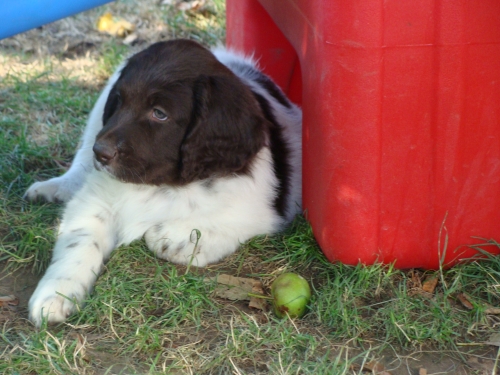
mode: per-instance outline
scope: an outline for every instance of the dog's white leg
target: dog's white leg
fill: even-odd
[[[24,199],[35,200],[41,198],[50,202],[67,202],[82,186],[85,180],[86,175],[93,167],[93,153],[92,149],[96,136],[103,126],[102,122],[102,118],[105,106],[110,90],[118,78],[121,71],[122,66],[120,66],[109,80],[106,86],[99,97],[90,114],[81,142],[81,146],[77,151],[70,168],[66,173],[61,176],[50,179],[46,181],[37,182],[31,185],[24,195]]]
[[[236,251],[240,244],[237,238],[235,238],[228,233],[219,233],[215,231],[192,229],[193,225],[179,223],[175,223],[167,228],[161,224],[154,226],[146,232],[144,237],[148,248],[160,258],[178,264],[191,264],[198,267],[204,267],[209,264],[217,262]]]
[[[103,267],[104,262],[109,256],[115,245],[111,216],[108,210],[103,205],[91,204],[79,194],[69,203],[62,221],[51,264],[36,289],[29,302],[29,316],[36,326],[40,326],[44,318],[49,322],[61,322],[78,309],[78,304],[82,303],[92,289],[96,279]]]

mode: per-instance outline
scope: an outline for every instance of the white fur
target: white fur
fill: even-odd
[[[285,217],[280,216],[273,206],[278,181],[273,171],[272,156],[268,147],[263,147],[254,160],[249,175],[218,178],[211,181],[197,181],[180,188],[165,186],[160,187],[119,182],[105,172],[97,171],[93,166],[92,148],[96,135],[102,127],[102,115],[109,91],[119,75],[120,67],[110,79],[90,115],[83,137],[82,146],[76,155],[70,170],[62,176],[33,184],[25,194],[30,199],[42,197],[49,201],[59,200],[67,203],[59,230],[52,261],[29,302],[30,319],[39,327],[44,317],[50,322],[62,322],[76,309],[76,304],[81,303],[90,291],[105,262],[114,248],[144,236],[148,247],[159,257],[176,263],[203,266],[215,262],[232,253],[245,241],[256,235],[275,232],[282,229],[300,210],[301,194],[301,111],[296,107],[286,108],[274,100],[264,89],[247,77],[241,77],[253,90],[257,91],[271,103],[275,117],[285,128],[285,136],[291,150],[290,164],[292,168],[290,194]],[[225,51],[214,52],[220,61],[231,68],[230,60],[253,64],[250,60]]]

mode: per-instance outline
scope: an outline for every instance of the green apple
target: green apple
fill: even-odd
[[[288,314],[291,318],[299,318],[304,315],[311,296],[311,290],[309,284],[302,276],[292,273],[286,273],[282,274],[274,280],[271,286],[271,293],[274,312],[280,318],[284,317]]]

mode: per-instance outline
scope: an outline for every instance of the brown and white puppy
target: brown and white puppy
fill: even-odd
[[[25,194],[28,199],[42,198],[67,202],[54,250],[52,262],[31,298],[29,306],[31,320],[39,326],[44,318],[51,322],[64,321],[87,296],[112,249],[144,236],[148,246],[158,257],[177,263],[201,266],[216,262],[235,251],[241,243],[256,235],[280,231],[300,211],[301,195],[301,110],[289,101],[271,80],[260,72],[252,60],[222,49],[211,51],[192,41],[175,40],[155,44],[130,58],[115,73],[102,93],[90,115],[82,142],[69,171],[62,176],[33,184]]]

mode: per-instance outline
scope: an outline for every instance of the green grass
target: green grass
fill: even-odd
[[[451,355],[459,365],[475,348],[488,349],[482,345],[499,326],[499,316],[488,312],[488,307],[500,307],[500,258],[494,257],[435,272],[414,270],[408,272],[381,265],[365,267],[329,263],[318,248],[310,228],[303,218],[297,218],[292,227],[281,235],[254,238],[221,264],[202,269],[181,267],[156,259],[141,240],[115,251],[85,305],[65,324],[36,330],[26,319],[26,301],[21,300],[21,308],[16,311],[0,310],[0,373],[5,374],[186,374],[345,374],[360,373],[360,365],[387,357],[387,351],[399,356],[423,349]],[[0,259],[5,274],[16,272],[42,274],[50,259],[61,207],[57,205],[25,202],[21,195],[34,180],[50,178],[62,172],[58,164],[70,161],[86,118],[107,76],[130,49],[109,39],[91,57],[90,81],[60,69],[57,57],[46,57],[37,69],[16,69],[0,79]],[[310,281],[314,291],[308,314],[300,321],[279,320],[270,312],[251,311],[243,302],[232,302],[213,297],[214,285],[204,278],[219,273],[258,278],[267,289],[274,278],[284,271],[299,272]],[[211,46],[223,37],[223,2],[216,1],[205,18],[166,7],[162,8],[172,36],[191,37]],[[434,294],[428,297],[414,293],[414,281],[434,272],[441,280]],[[0,49],[13,63],[23,66],[38,57]],[[473,306],[469,311],[457,301],[459,293],[466,293]]]

